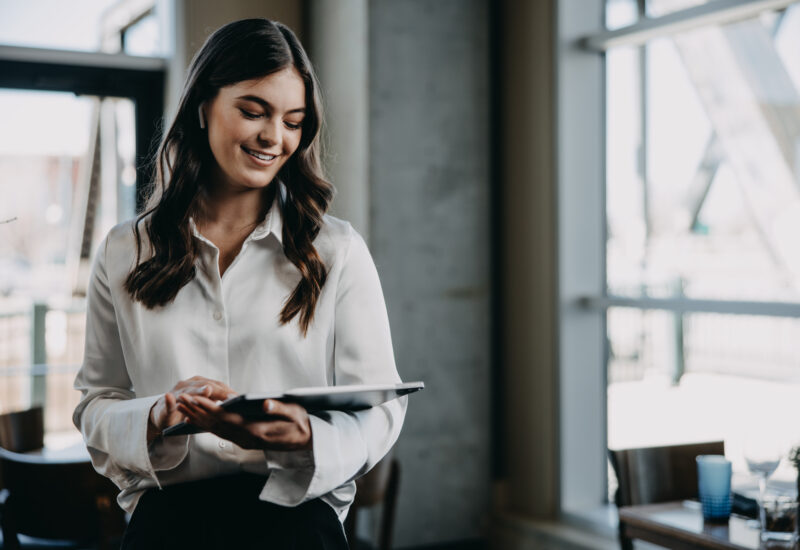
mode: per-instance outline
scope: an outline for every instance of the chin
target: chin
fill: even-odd
[[[268,187],[273,180],[275,179],[276,175],[271,174],[268,176],[264,176],[266,175],[260,173],[258,177],[252,177],[252,175],[249,177],[242,177],[238,179],[241,186],[254,189],[260,189]]]
[[[241,186],[250,189],[262,189],[267,188],[270,184],[272,180],[264,182],[244,182]]]

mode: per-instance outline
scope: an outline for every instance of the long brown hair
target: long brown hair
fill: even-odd
[[[149,309],[167,305],[195,275],[195,263],[199,250],[190,228],[189,218],[198,212],[203,183],[215,162],[205,133],[199,126],[198,109],[201,104],[215,97],[220,88],[243,81],[263,77],[288,67],[295,67],[305,83],[306,110],[299,147],[283,166],[277,177],[284,185],[287,192],[285,197],[278,196],[283,222],[283,252],[303,275],[280,312],[280,323],[287,324],[298,314],[300,329],[305,336],[313,317],[316,304],[327,275],[327,270],[313,244],[333,195],[333,188],[322,175],[319,135],[322,122],[322,110],[318,83],[307,55],[294,33],[285,25],[265,19],[245,19],[225,25],[211,35],[192,61],[175,118],[157,153],[155,183],[151,188],[147,207],[140,215],[133,229],[137,245],[136,265],[126,279],[125,288],[133,298]],[[150,243],[150,252],[144,260],[140,223],[144,228]]]

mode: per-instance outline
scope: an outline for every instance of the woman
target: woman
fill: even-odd
[[[146,211],[135,221],[112,228],[97,254],[89,289],[85,359],[75,382],[83,397],[74,414],[97,470],[120,486],[119,504],[133,515],[123,541],[123,548],[347,548],[341,524],[355,493],[354,480],[378,462],[398,437],[405,413],[405,398],[357,414],[334,411],[310,416],[301,406],[266,400],[263,407],[273,421],[250,421],[222,410],[216,402],[241,392],[277,392],[295,387],[399,382],[392,351],[387,315],[375,266],[361,237],[345,222],[325,215],[333,190],[320,173],[319,133],[322,120],[317,80],[302,46],[288,27],[261,18],[234,22],[216,30],[193,60],[176,117],[159,151],[157,185]],[[162,437],[160,431],[184,419],[208,431],[190,436]]]

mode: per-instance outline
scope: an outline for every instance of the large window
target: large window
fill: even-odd
[[[71,389],[76,367],[81,362],[83,351],[84,306],[82,297],[90,255],[103,234],[121,219],[131,218],[134,212],[136,172],[133,103],[126,99],[79,97],[63,92],[41,92],[0,89],[0,116],[7,130],[0,142],[0,193],[4,198],[0,207],[0,274],[0,402],[4,411],[24,409],[33,403],[46,403],[46,424],[51,433],[71,430],[70,409],[77,405],[78,393]]]
[[[168,29],[172,2],[168,0],[82,0],[74,2],[66,2],[62,0],[36,0],[32,2],[23,2],[16,0],[0,0],[0,44],[6,45],[76,51],[94,52],[98,51],[111,52],[123,51],[131,55],[161,57],[170,53]]]
[[[608,0],[606,7],[607,26],[619,33],[605,45],[606,78],[606,197],[605,298],[589,300],[607,311],[608,362],[607,369],[608,447],[623,448],[722,439],[735,468],[744,476],[743,446],[755,433],[786,449],[800,441],[800,428],[794,420],[800,416],[800,181],[800,7],[788,2],[777,11],[759,10],[755,1],[748,16],[731,17],[693,0]],[[681,23],[652,32],[648,38],[625,33],[669,13]],[[787,463],[775,477],[778,489],[795,475]],[[694,25],[703,16],[708,23]]]
[[[115,223],[133,216],[150,172],[147,164],[152,143],[157,141],[163,107],[164,59],[151,57],[162,53],[166,26],[161,15],[168,2],[149,0],[91,0],[74,5],[61,2],[23,3],[0,0],[0,10],[4,15],[0,27],[0,172],[0,309],[0,413],[42,404],[45,408],[46,437],[50,446],[68,442],[77,435],[70,418],[80,395],[71,387],[83,355],[85,292],[91,260],[101,238]],[[41,10],[49,8],[52,16],[41,20]],[[121,52],[150,56],[134,58]]]

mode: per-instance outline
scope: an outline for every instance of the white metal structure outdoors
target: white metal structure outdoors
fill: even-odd
[[[800,304],[774,301],[638,297],[608,295],[606,276],[606,243],[607,239],[605,161],[606,126],[605,113],[606,81],[604,52],[618,46],[640,46],[653,39],[708,25],[718,25],[755,17],[762,13],[785,8],[798,2],[787,0],[717,0],[655,18],[641,17],[639,22],[616,30],[605,30],[604,23],[604,1],[565,0],[558,2],[557,97],[558,247],[558,301],[560,416],[560,507],[565,519],[608,531],[606,448],[606,398],[607,370],[606,311],[615,307],[683,313],[715,313],[800,318]]]

